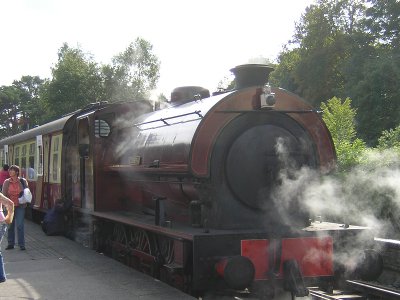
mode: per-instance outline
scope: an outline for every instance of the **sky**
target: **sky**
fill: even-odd
[[[219,0],[141,0],[0,0],[0,40],[0,86],[8,85],[26,75],[51,78],[51,69],[56,64],[58,51],[65,42],[71,47],[78,47],[92,56],[95,61],[101,64],[111,63],[112,57],[122,52],[139,37],[149,41],[153,46],[153,52],[159,59],[161,63],[157,94],[162,93],[168,97],[175,87],[187,85],[198,85],[215,91],[219,82],[231,74],[229,70],[237,65],[256,61],[261,58],[266,58],[274,62],[282,48],[293,36],[295,28],[305,10],[315,0],[249,0],[245,1]]]

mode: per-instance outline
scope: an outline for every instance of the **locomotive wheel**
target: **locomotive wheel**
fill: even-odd
[[[114,241],[115,241],[124,245],[128,244],[127,243],[127,237],[125,227],[123,224],[119,224],[117,223],[114,227],[114,232],[113,237],[114,235]]]
[[[117,260],[123,263],[126,263],[126,259],[128,252],[128,243],[126,229],[124,225],[122,224],[117,223],[114,227],[113,233],[112,252],[112,257]]]
[[[138,229],[140,230],[132,230],[130,235],[129,244],[131,248],[135,249],[153,256],[155,255],[154,247],[154,243],[150,240],[149,234],[146,231]]]
[[[156,260],[156,250],[155,243],[153,239],[152,235],[143,230],[139,229],[132,229],[129,236],[128,241],[131,256],[130,257],[132,260],[131,265],[142,272],[150,275],[156,278],[159,278],[159,266]],[[135,250],[139,251],[147,255],[144,256],[134,251]]]
[[[164,264],[169,264],[173,262],[174,258],[174,242],[172,239],[164,237],[165,236],[157,236],[157,247],[162,260],[163,265]]]

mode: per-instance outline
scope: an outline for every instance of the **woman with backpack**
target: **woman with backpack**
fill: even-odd
[[[25,178],[19,178],[20,169],[17,165],[13,165],[9,167],[9,172],[10,178],[6,180],[3,185],[3,194],[7,197],[11,199],[14,204],[14,219],[10,225],[8,229],[8,245],[6,248],[6,250],[14,249],[15,243],[15,227],[17,227],[18,243],[20,250],[26,250],[25,246],[24,229],[24,221],[26,204],[19,204],[19,198],[22,192],[23,195],[24,187],[28,187],[28,184]]]

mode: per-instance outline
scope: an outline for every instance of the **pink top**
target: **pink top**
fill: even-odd
[[[1,170],[0,173],[0,185],[3,185],[4,181],[9,178],[9,172],[4,170]]]
[[[20,180],[19,182],[18,176],[15,182],[12,177],[9,181],[9,185],[7,195],[8,199],[9,198],[14,202],[14,206],[16,207],[19,206],[19,202],[18,198],[21,191],[22,190]]]

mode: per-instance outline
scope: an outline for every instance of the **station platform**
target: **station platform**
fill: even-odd
[[[1,247],[8,281],[0,283],[1,291],[0,299],[46,299],[50,300],[67,299],[81,300],[92,299],[133,299],[148,300],[163,299],[170,300],[174,299],[189,300],[194,298],[162,282],[128,267],[108,257],[96,252],[62,236],[46,236],[39,225],[25,219],[25,228],[26,250],[22,252],[17,245],[13,250],[5,250],[7,243],[6,235],[3,239]]]

